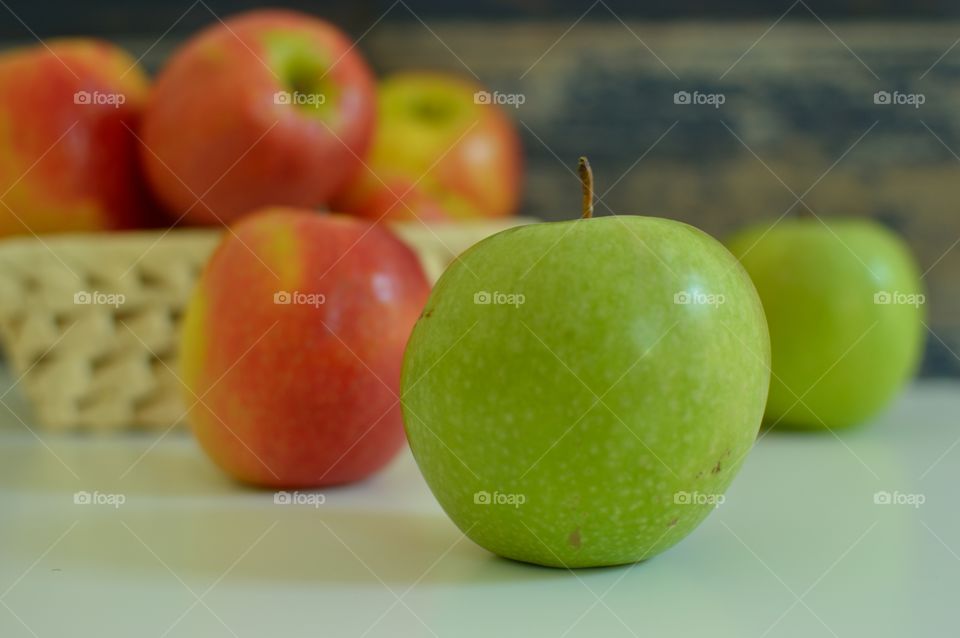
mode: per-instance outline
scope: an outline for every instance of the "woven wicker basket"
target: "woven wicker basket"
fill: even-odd
[[[33,408],[36,424],[62,430],[85,429],[169,428],[183,419],[184,409],[177,377],[177,334],[182,312],[192,287],[207,258],[219,240],[219,230],[178,230],[174,231],[50,236],[43,238],[15,238],[0,242],[0,338],[20,390]],[[396,225],[393,229],[417,251],[432,282],[455,256],[480,239],[524,220],[436,225],[429,228],[417,222]]]

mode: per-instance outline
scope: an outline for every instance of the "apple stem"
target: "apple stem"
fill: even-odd
[[[812,213],[805,205],[801,204],[801,205],[798,209],[796,217],[799,219],[808,220],[814,217]]]
[[[593,217],[593,174],[588,159],[584,156],[580,156],[578,166],[578,173],[581,180],[583,196],[582,211],[582,218],[586,219]]]

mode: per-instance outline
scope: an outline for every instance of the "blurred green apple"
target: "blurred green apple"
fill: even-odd
[[[918,270],[906,246],[897,236],[872,221],[849,219],[822,221],[812,218],[799,218],[747,229],[728,242],[752,278],[762,300],[770,329],[773,375],[765,418],[772,424],[805,429],[841,428],[865,421],[882,409],[911,377],[917,365],[923,341],[924,296]]]
[[[577,567],[631,563],[653,556],[687,536],[719,502],[752,444],[760,425],[769,382],[769,340],[760,301],[746,273],[720,243],[693,227],[665,219],[631,216],[533,224],[504,231],[470,248],[441,276],[413,332],[406,351],[401,384],[404,419],[410,445],[425,479],[444,510],[469,538],[498,555],[543,565]]]

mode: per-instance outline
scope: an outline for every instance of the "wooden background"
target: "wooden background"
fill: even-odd
[[[374,3],[304,4],[343,23],[380,73],[405,68],[434,68],[474,75],[492,90],[523,94],[526,103],[511,112],[523,136],[528,166],[523,213],[553,220],[577,215],[580,188],[572,172],[579,154],[591,157],[603,201],[597,212],[640,213],[684,219],[721,238],[745,223],[773,219],[806,207],[822,217],[872,216],[905,235],[926,274],[930,334],[923,370],[926,375],[960,375],[960,304],[956,290],[960,266],[960,44],[960,21],[942,18],[957,15],[960,4],[871,3],[883,9],[884,21],[865,17],[861,3],[799,3],[770,7],[768,3],[746,2],[716,19],[660,19],[669,14],[669,3],[653,3],[640,10],[625,3],[518,3],[478,3],[472,12],[464,3]],[[98,31],[120,42],[155,70],[176,43],[196,27],[214,20],[210,9],[223,16],[242,3],[195,4],[169,2],[149,2],[125,8],[84,29],[98,11],[71,9],[78,31]],[[38,17],[35,5],[19,4],[23,22],[41,21],[40,37],[71,31],[71,25]],[[923,94],[925,101],[920,107],[874,104],[877,90]],[[674,104],[675,91],[724,94],[726,102],[719,107]],[[0,30],[8,43],[30,39],[23,26],[6,20]],[[901,13],[919,18],[906,23],[889,19]],[[680,3],[680,12],[698,11],[697,5]],[[165,38],[156,40],[178,17],[182,18]],[[705,7],[697,15],[720,14],[716,8]]]

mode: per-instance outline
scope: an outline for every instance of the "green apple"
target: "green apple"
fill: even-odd
[[[728,243],[751,276],[763,302],[770,330],[772,355],[772,379],[765,419],[772,425],[806,429],[841,428],[865,421],[884,407],[913,374],[921,352],[923,337],[924,296],[917,267],[902,240],[881,226],[868,220],[841,219],[824,222],[814,218],[796,218],[744,230]]]
[[[448,268],[436,285],[412,334],[405,355],[401,384],[404,421],[412,451],[431,490],[454,523],[475,542],[500,556],[550,566],[577,567],[623,564],[644,560],[671,546],[691,532],[719,502],[752,445],[760,425],[769,382],[769,341],[761,303],[747,275],[731,254],[716,240],[688,225],[665,219],[631,216],[532,224],[504,231],[473,246]]]

